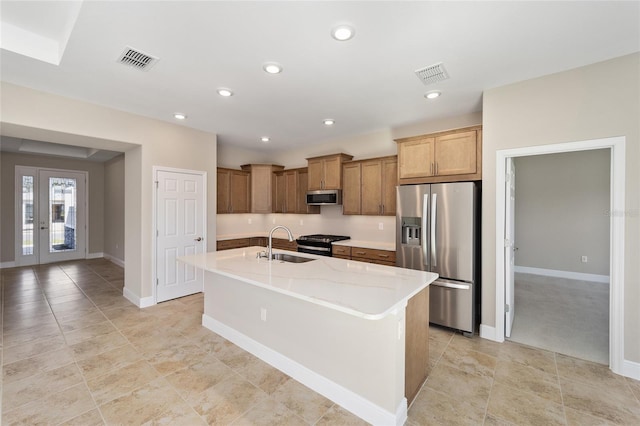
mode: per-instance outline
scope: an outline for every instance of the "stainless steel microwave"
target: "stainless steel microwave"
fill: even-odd
[[[316,190],[314,191],[308,191],[306,197],[306,205],[342,205],[342,190]]]

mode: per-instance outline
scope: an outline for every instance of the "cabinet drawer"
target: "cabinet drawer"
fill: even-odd
[[[338,257],[350,259],[351,257],[351,247],[347,246],[337,246],[333,245],[332,248],[332,254],[334,257]]]
[[[286,239],[274,238],[272,240],[273,248],[278,249],[292,251],[297,251],[297,244],[295,240],[290,242]]]
[[[369,260],[373,261],[377,263],[386,264],[395,264],[396,259],[396,255],[395,251],[379,250],[375,249],[371,249],[356,247],[352,247],[351,251],[351,255],[353,260]]]
[[[242,239],[223,240],[217,241],[217,251],[237,248],[248,247],[250,246],[250,238],[240,238]]]

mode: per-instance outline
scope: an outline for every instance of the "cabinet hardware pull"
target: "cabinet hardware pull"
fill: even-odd
[[[438,164],[436,161],[435,166],[435,175],[438,175]]]
[[[387,258],[390,256],[388,255],[380,254],[378,256],[383,258]]]
[[[366,252],[356,252],[356,254],[361,255],[366,255]]]

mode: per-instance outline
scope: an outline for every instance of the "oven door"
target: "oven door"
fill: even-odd
[[[331,251],[331,247],[324,247],[307,245],[298,243],[297,247],[297,251],[303,253],[325,256],[332,256]]]

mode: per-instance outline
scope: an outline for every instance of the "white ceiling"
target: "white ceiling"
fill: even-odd
[[[640,1],[614,2],[439,2],[423,1],[355,2],[125,1],[43,2],[1,1],[3,40],[8,40],[6,30],[28,31],[34,40],[48,39],[58,48],[59,65],[38,58],[44,44],[31,46],[27,37],[19,48],[1,43],[1,80],[174,123],[173,112],[185,112],[189,118],[179,124],[218,134],[218,142],[253,149],[282,150],[305,144],[315,144],[339,137],[480,111],[484,90],[640,51]],[[154,67],[145,72],[116,62],[126,45],[161,58]],[[451,79],[425,87],[413,72],[417,69],[443,61]],[[340,22],[354,25],[357,35],[350,41],[338,42],[329,35],[332,27]],[[261,68],[266,61],[276,61],[285,67],[280,75],[267,75]],[[229,87],[236,93],[228,99],[215,94],[218,87]],[[442,92],[440,99],[428,101],[422,95],[436,89]],[[336,124],[329,128],[322,124],[323,118],[335,118]],[[268,145],[258,141],[262,135],[272,138]]]

